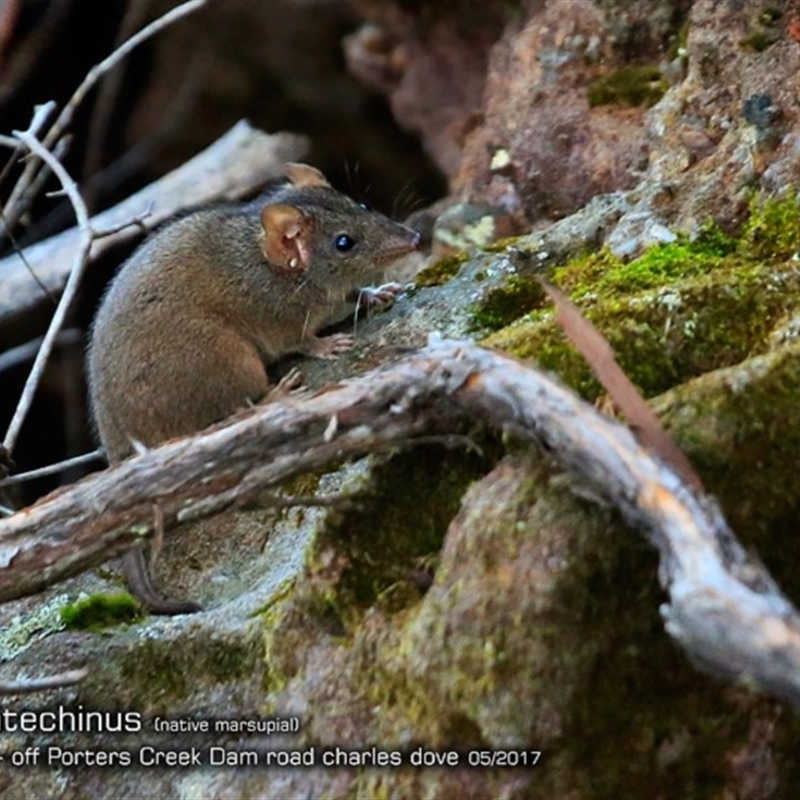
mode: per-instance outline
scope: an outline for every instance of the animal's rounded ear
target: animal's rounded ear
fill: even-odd
[[[301,210],[294,206],[281,203],[269,203],[262,208],[261,219],[263,230],[261,241],[262,251],[267,261],[272,265],[290,272],[302,272],[310,268],[311,252],[310,240],[312,223],[309,217]]]
[[[317,169],[309,165],[291,162],[284,165],[284,171],[287,176],[296,187],[319,186],[331,187],[323,174]]]

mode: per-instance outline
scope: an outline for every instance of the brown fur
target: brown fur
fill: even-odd
[[[134,441],[151,447],[165,440],[194,433],[263,398],[269,390],[265,366],[289,353],[296,352],[332,357],[342,349],[342,338],[319,339],[316,335],[348,295],[366,283],[380,279],[389,262],[417,248],[418,236],[413,231],[363,207],[330,187],[319,171],[305,165],[286,165],[290,182],[254,202],[200,210],[163,228],[134,253],[111,284],[94,322],[88,360],[88,377],[91,403],[99,436],[112,464],[134,453]],[[141,549],[129,556],[126,568],[132,591],[157,614],[197,610],[194,604],[162,600],[152,589]],[[351,249],[335,247],[343,234],[355,243]]]

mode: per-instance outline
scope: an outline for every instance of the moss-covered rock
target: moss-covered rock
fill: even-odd
[[[760,261],[771,262],[796,258],[800,252],[800,209],[796,192],[790,190],[780,197],[755,197],[751,200],[749,217],[743,228],[739,250],[744,257]]]
[[[461,266],[470,258],[466,252],[462,252],[455,255],[442,257],[420,271],[415,277],[414,282],[416,287],[424,287],[441,285],[457,274]]]
[[[779,267],[763,267],[747,263],[729,265],[706,274],[665,283],[662,288],[629,293],[584,290],[574,298],[584,313],[609,340],[622,367],[646,396],[653,396],[706,371],[737,363],[749,355],[767,350],[771,328],[800,301],[800,267],[790,262]],[[544,310],[526,317],[485,339],[487,345],[500,348],[554,372],[586,397],[594,400],[601,392],[601,387],[583,358],[566,341],[551,312]],[[620,275],[610,275],[605,283],[617,283]],[[635,275],[634,282],[642,280],[642,275]]]
[[[578,258],[552,271],[552,279],[564,289],[611,343],[620,364],[646,396],[653,396],[701,373],[736,363],[771,346],[769,335],[778,322],[800,305],[800,266],[793,257],[800,249],[800,215],[794,195],[778,199],[753,199],[750,215],[737,239],[709,224],[692,240],[680,235],[675,242],[654,247],[629,262],[604,249]],[[475,325],[491,331],[514,317],[515,321],[484,339],[485,343],[534,362],[556,373],[588,398],[595,399],[602,391],[584,359],[568,344],[547,305],[519,302],[521,289],[536,280],[513,275],[503,286],[486,293],[472,315]]]
[[[291,678],[276,696],[279,708],[300,698],[316,711],[331,705],[347,709],[347,719],[313,711],[307,718],[306,736],[319,746],[337,741],[346,729],[356,750],[379,746],[407,754],[420,744],[436,752],[517,749],[522,752],[545,751],[539,769],[525,770],[425,769],[362,770],[352,776],[350,795],[420,796],[433,786],[460,796],[498,796],[513,787],[525,797],[579,796],[601,798],[643,794],[654,785],[668,785],[680,796],[705,796],[731,781],[731,764],[719,754],[744,745],[776,711],[774,702],[718,683],[698,673],[669,640],[657,611],[663,596],[656,580],[656,555],[646,541],[625,527],[611,511],[600,511],[575,498],[567,484],[545,466],[521,456],[507,459],[471,488],[450,525],[433,586],[411,605],[392,611],[375,604],[344,632],[323,634],[312,606],[294,606],[280,628],[284,650],[299,655]],[[326,580],[335,584],[347,569],[327,569]],[[781,735],[797,732],[796,720],[786,717]],[[794,778],[787,774],[781,779],[788,788]]]
[[[466,487],[489,467],[485,457],[475,452],[461,453],[433,445],[394,455],[374,463],[368,480],[359,490],[352,490],[352,506],[328,515],[307,555],[307,568],[302,580],[265,611],[267,663],[272,687],[282,685],[301,668],[305,646],[320,636],[348,637],[360,623],[365,612],[373,608],[391,615],[417,603],[427,587],[449,521],[455,513]]]
[[[800,543],[787,534],[800,514],[800,502],[794,484],[800,441],[800,432],[794,421],[800,402],[800,343],[794,342],[730,368],[710,373],[677,387],[656,400],[656,408],[682,448],[690,457],[723,506],[731,526],[746,545],[755,548],[783,589],[796,600],[800,599],[800,579],[794,566],[800,559]]]
[[[526,313],[542,307],[548,302],[539,280],[511,275],[502,286],[489,289],[484,295],[479,306],[474,311],[472,321],[472,330],[499,330]]]

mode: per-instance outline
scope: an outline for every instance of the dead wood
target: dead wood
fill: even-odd
[[[252,500],[258,492],[296,474],[427,436],[462,430],[466,421],[479,420],[544,447],[587,488],[618,507],[629,523],[643,531],[660,553],[659,579],[670,597],[661,610],[669,634],[681,644],[692,659],[714,673],[748,680],[800,706],[800,617],[763,567],[748,556],[731,532],[716,502],[687,485],[673,470],[641,447],[629,429],[600,413],[551,378],[508,357],[465,342],[439,341],[390,365],[309,396],[289,398],[244,412],[229,422],[192,438],[173,441],[54,493],[0,523],[0,599],[7,600],[30,594],[120,553],[153,533],[153,502],[157,500],[166,527]]]

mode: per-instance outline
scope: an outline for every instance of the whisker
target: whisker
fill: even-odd
[[[392,218],[404,219],[409,216],[411,212],[422,206],[424,202],[422,198],[416,191],[415,187],[416,179],[412,178],[405,183],[398,193],[393,204],[392,211]]]

